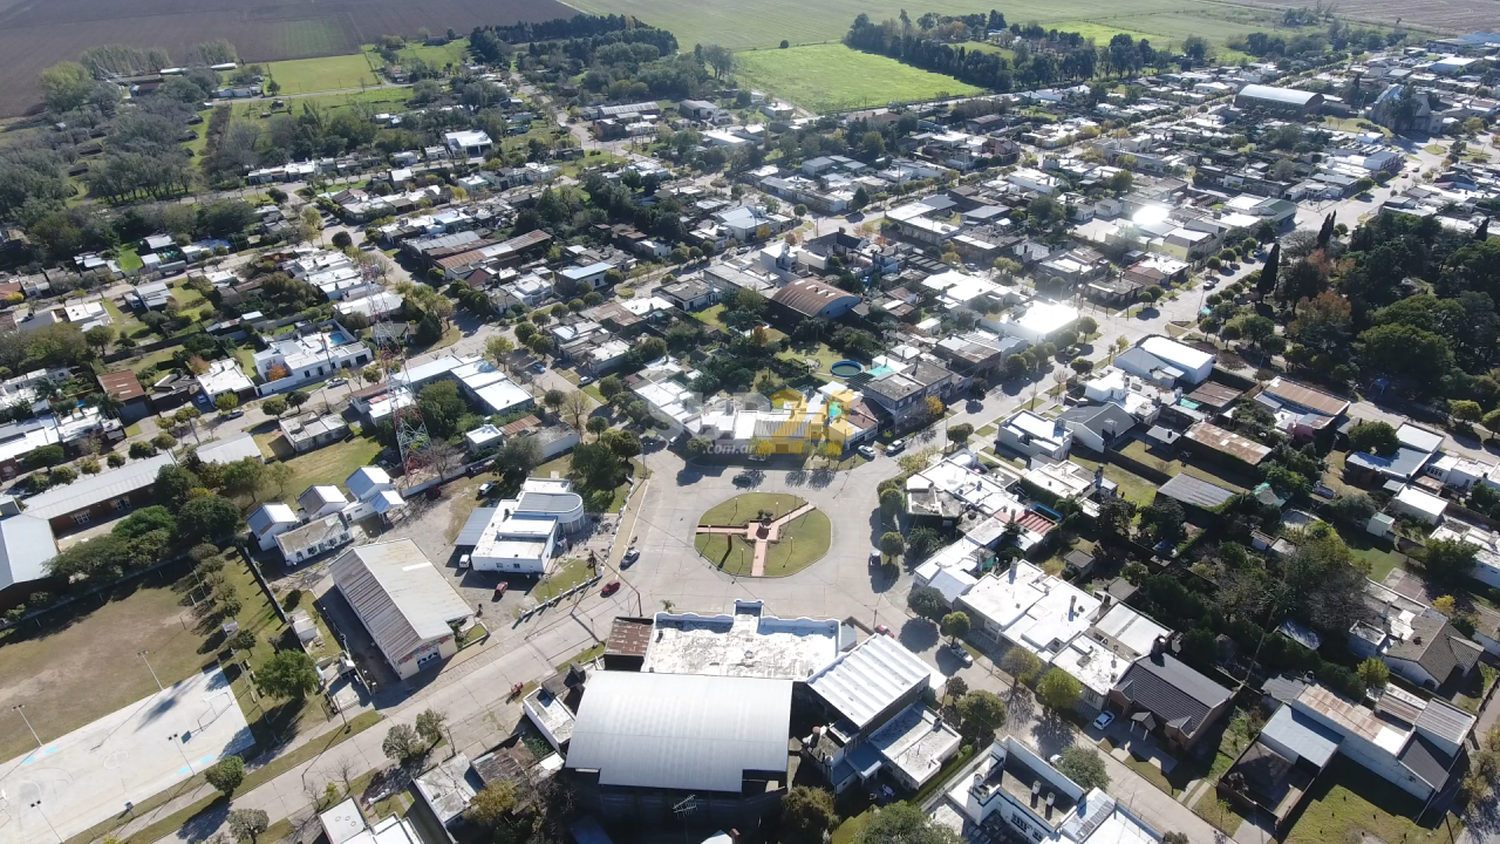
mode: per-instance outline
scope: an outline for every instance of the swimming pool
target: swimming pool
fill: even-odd
[[[863,371],[864,367],[859,362],[848,360],[835,362],[830,368],[830,373],[836,376],[845,378],[857,375]]]
[[[348,336],[338,330],[330,333],[329,338],[330,345],[338,346],[347,344],[351,342]]]

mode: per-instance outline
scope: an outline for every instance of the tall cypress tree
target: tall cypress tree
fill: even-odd
[[[1476,231],[1474,240],[1482,242],[1488,239],[1488,226],[1490,221],[1490,217],[1485,217]]]
[[[1277,279],[1279,268],[1280,249],[1279,242],[1274,242],[1261,272],[1257,288],[1263,299],[1273,294],[1276,289]]]

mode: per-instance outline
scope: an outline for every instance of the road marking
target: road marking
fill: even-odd
[[[54,745],[46,748],[40,749],[32,754],[22,761],[21,765],[27,765],[44,757],[58,750],[58,745]]]

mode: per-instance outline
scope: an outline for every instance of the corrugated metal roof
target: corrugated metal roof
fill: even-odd
[[[452,634],[447,622],[471,615],[473,610],[451,587],[411,539],[402,539],[349,549],[330,567],[335,582],[384,654],[393,661],[400,660],[422,644]]]
[[[198,457],[206,463],[226,464],[248,458],[264,461],[264,456],[250,433],[245,433],[239,436],[206,445],[197,450]]]
[[[1184,474],[1178,474],[1169,479],[1167,483],[1160,486],[1158,492],[1178,501],[1207,509],[1220,506],[1234,495],[1232,491],[1192,476]]]
[[[84,509],[90,506],[137,491],[153,484],[161,467],[175,464],[175,460],[169,452],[154,457],[130,463],[122,467],[96,475],[82,475],[72,483],[31,497],[23,502],[27,514],[48,520]]]
[[[1290,706],[1281,706],[1266,724],[1259,738],[1280,750],[1288,751],[1322,769],[1337,751],[1342,737]]]
[[[600,785],[740,794],[746,772],[778,772],[784,777],[788,762],[787,744],[790,726],[792,681],[774,679],[603,671],[591,676],[579,709],[565,765],[572,770],[598,770]]]
[[[1426,707],[1416,721],[1415,726],[1418,730],[1429,732],[1435,736],[1455,744],[1462,743],[1474,727],[1476,718],[1468,713],[1458,709],[1437,698],[1427,700]]]
[[[40,579],[46,575],[46,563],[58,553],[50,525],[46,520],[27,514],[23,514],[0,520],[0,590],[12,585]]]
[[[471,547],[477,545],[485,528],[498,510],[496,507],[481,507],[474,510],[459,533],[455,545],[462,547]]]
[[[1292,105],[1305,106],[1319,95],[1315,92],[1255,84],[1248,84],[1238,92],[1238,96]]]
[[[859,728],[867,726],[874,717],[916,686],[930,684],[932,668],[889,636],[877,635],[869,638],[813,677],[808,683],[812,689]]]

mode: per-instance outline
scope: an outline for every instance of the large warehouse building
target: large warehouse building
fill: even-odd
[[[762,817],[775,810],[787,786],[793,681],[781,679],[604,671],[592,675],[580,705],[566,762],[583,809],[597,815],[608,825],[652,827],[687,824],[695,828],[754,830]]]
[[[352,548],[342,554],[330,567],[334,582],[397,675],[405,679],[457,653],[457,640],[451,625],[455,622],[466,623],[473,611],[411,539],[402,539]]]
[[[1235,96],[1235,107],[1243,109],[1256,109],[1301,115],[1317,113],[1322,108],[1324,101],[1323,95],[1319,93],[1279,87],[1254,84],[1244,86]]]

